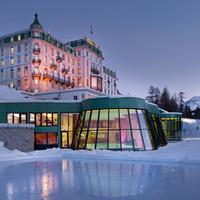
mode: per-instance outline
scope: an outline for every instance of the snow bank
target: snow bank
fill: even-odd
[[[105,150],[95,150],[91,151],[83,150],[75,151],[68,149],[61,149],[57,148],[44,150],[25,153],[21,152],[17,150],[12,151],[7,149],[3,146],[2,141],[0,144],[0,162],[9,161],[20,161],[25,160],[29,161],[32,160],[57,159],[75,159],[82,160],[80,159],[99,160],[105,160],[138,161],[161,162],[165,162],[188,163],[200,163],[200,139],[192,138],[180,142],[174,143],[169,143],[167,146],[159,148],[158,150],[152,151],[135,152],[131,151],[120,152]]]
[[[182,129],[182,137],[185,138],[190,137],[188,138],[195,137],[200,137],[200,120],[198,119],[184,119],[186,118],[182,119],[183,124]]]

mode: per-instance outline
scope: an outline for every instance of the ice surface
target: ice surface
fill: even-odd
[[[59,159],[53,160],[49,160],[14,163],[5,163],[0,166],[0,200],[94,200],[178,200],[198,200],[200,195],[199,185],[200,173],[200,165],[186,164],[167,164],[144,162],[114,161],[75,160]]]

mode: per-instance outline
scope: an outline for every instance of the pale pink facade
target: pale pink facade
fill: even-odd
[[[87,38],[64,43],[56,39],[44,31],[38,20],[38,16],[35,14],[35,19],[29,29],[0,37],[0,84],[4,84],[29,92],[39,93],[44,92],[48,92],[62,90],[68,90],[74,88],[91,88],[108,95],[115,95],[117,92],[116,79],[116,73],[109,69],[103,66],[103,57],[101,51],[94,41]]]

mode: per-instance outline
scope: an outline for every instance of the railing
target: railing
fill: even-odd
[[[92,73],[98,75],[100,74],[100,71],[97,69],[92,67],[91,70]]]
[[[33,58],[32,63],[35,64],[39,64],[40,66],[41,62],[41,59],[39,58]]]
[[[57,69],[57,65],[55,63],[51,63],[53,64],[50,64],[50,69],[55,70]]]
[[[38,47],[34,47],[33,49],[33,53],[37,55],[41,54],[40,53],[40,48]]]

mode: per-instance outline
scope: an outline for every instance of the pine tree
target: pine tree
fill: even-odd
[[[183,117],[186,118],[191,118],[192,116],[191,110],[189,106],[186,105],[183,111]]]
[[[154,88],[154,92],[153,95],[154,93],[153,103],[157,104],[158,105],[159,105],[160,95],[161,97],[160,89],[157,87]]]
[[[154,86],[150,86],[149,90],[148,91],[148,97],[147,95],[146,100],[152,103],[153,103],[154,95]]]
[[[159,105],[162,109],[169,111],[170,109],[170,94],[166,86],[163,90],[163,91],[160,98]]]
[[[177,112],[178,110],[178,106],[177,97],[175,93],[170,99],[169,110],[167,111],[173,112]]]
[[[184,109],[184,98],[186,98],[184,95],[186,94],[183,92],[179,92],[178,94],[179,106],[179,110],[178,111],[183,113]]]

